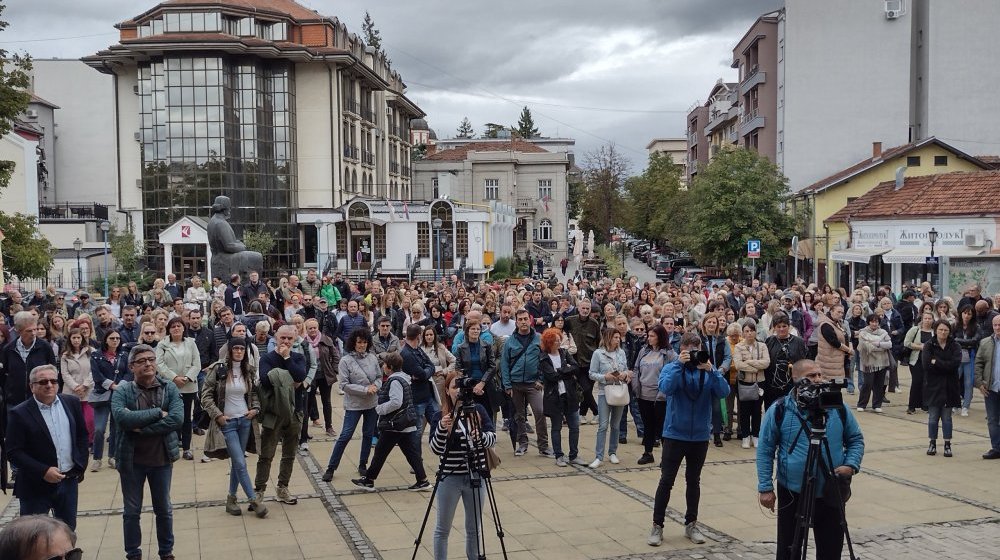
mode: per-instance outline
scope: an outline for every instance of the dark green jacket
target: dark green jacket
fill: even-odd
[[[138,410],[137,389],[134,381],[121,382],[113,393],[111,403],[112,421],[117,423],[119,438],[116,454],[117,468],[120,472],[129,472],[132,467],[134,448],[133,437],[137,428],[142,435],[161,435],[166,449],[166,455],[172,463],[180,458],[180,449],[178,431],[183,422],[183,403],[177,385],[158,375],[156,379],[164,389],[162,408]],[[162,415],[162,411],[168,411],[167,417]]]

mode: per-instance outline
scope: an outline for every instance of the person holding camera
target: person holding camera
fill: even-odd
[[[796,384],[791,394],[776,402],[765,412],[757,454],[758,489],[760,505],[774,512],[776,505],[778,518],[776,560],[790,559],[799,508],[799,502],[809,445],[811,425],[808,409],[819,404],[811,401],[801,389],[800,380],[804,378],[814,384],[823,382],[823,374],[817,363],[811,360],[801,360],[793,364],[792,371]],[[827,465],[827,453],[821,452],[824,469],[832,467],[839,480],[850,477],[859,472],[864,451],[864,437],[856,420],[846,405],[822,411],[826,418],[826,436],[833,465]],[[829,482],[819,475],[812,523],[816,554],[816,560],[840,560],[844,541],[844,531],[841,525],[841,502],[834,494],[839,488],[827,488]],[[775,488],[775,460],[779,464]]]
[[[659,377],[659,391],[667,397],[667,414],[662,433],[663,438],[660,480],[656,491],[653,512],[653,525],[647,544],[658,547],[662,542],[663,525],[671,490],[682,461],[686,463],[686,491],[685,536],[696,544],[704,544],[705,538],[697,527],[698,508],[700,499],[700,475],[707,455],[711,424],[713,403],[727,396],[730,390],[729,384],[720,370],[713,367],[707,350],[702,349],[702,340],[697,332],[689,332],[682,336],[680,357],[664,366]]]
[[[450,371],[446,377],[441,412],[436,413],[432,422],[435,427],[430,437],[430,449],[441,458],[439,473],[437,519],[434,531],[434,559],[439,560],[447,559],[448,538],[453,522],[459,499],[463,502],[464,509],[466,540],[466,557],[470,560],[478,558],[478,534],[477,527],[482,517],[482,507],[486,497],[485,489],[481,481],[482,473],[488,470],[485,450],[494,446],[496,442],[495,428],[491,416],[483,405],[475,402],[460,402],[473,397],[471,391],[462,396],[463,387],[471,387],[467,382],[473,382],[473,378],[464,378],[460,371]],[[475,417],[463,417],[461,404],[473,405]],[[470,470],[469,449],[473,450],[474,465]]]

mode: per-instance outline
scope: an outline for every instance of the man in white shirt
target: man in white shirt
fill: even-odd
[[[505,338],[511,336],[516,329],[516,322],[512,319],[513,309],[509,304],[505,304],[501,307],[500,314],[500,319],[491,325],[489,332],[496,337]]]

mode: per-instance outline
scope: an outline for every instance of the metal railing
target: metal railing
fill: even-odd
[[[83,220],[107,220],[109,216],[109,211],[108,206],[95,203],[82,203],[67,202],[55,204],[39,204],[39,217],[40,221]]]
[[[395,174],[399,174],[399,164],[396,162],[390,162],[389,167],[389,172]]]
[[[356,146],[344,146],[344,156],[345,158],[357,161],[359,159],[359,155],[360,151]]]
[[[360,104],[356,100],[348,99],[344,105],[344,110],[359,116],[361,112],[360,108]]]

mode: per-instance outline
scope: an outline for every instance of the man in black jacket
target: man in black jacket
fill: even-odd
[[[68,394],[58,395],[58,374],[54,365],[42,365],[32,369],[29,376],[32,397],[9,411],[9,434],[5,442],[10,461],[19,468],[14,489],[20,503],[20,515],[48,515],[49,511],[75,530],[76,526],[79,481],[83,480],[88,458],[87,431],[79,398]]]
[[[418,424],[416,432],[418,439],[422,433],[425,423],[430,421],[435,413],[440,410],[434,395],[433,378],[435,367],[427,356],[419,346],[423,330],[420,325],[410,324],[406,331],[406,339],[399,354],[403,358],[402,371],[411,376],[411,390],[413,398],[413,402],[418,414]]]
[[[233,309],[236,316],[242,316],[245,312],[245,302],[251,301],[243,298],[242,288],[240,284],[240,278],[238,274],[233,274],[230,279],[230,283],[226,286],[224,299],[226,307]]]
[[[907,290],[903,295],[902,299],[896,306],[903,323],[902,333],[907,333],[914,324],[917,308],[913,305],[917,294],[912,290]]]
[[[19,336],[4,347],[0,354],[0,381],[4,390],[5,404],[4,417],[14,407],[27,399],[30,395],[28,375],[33,368],[43,365],[56,365],[56,359],[51,345],[35,337],[37,321],[32,313],[23,311],[15,314],[13,323]]]
[[[184,337],[194,339],[199,354],[200,370],[197,377],[199,396],[203,387],[206,374],[207,367],[218,359],[217,352],[214,342],[214,333],[203,327],[202,314],[201,309],[192,309],[187,312],[187,330]],[[193,417],[195,426],[194,431],[197,435],[204,435],[204,430],[197,427],[203,411],[201,407],[200,399],[194,399]]]
[[[118,330],[121,337],[121,346],[123,350],[128,351],[139,342],[141,328],[137,321],[137,308],[131,305],[122,306],[121,316],[122,314],[122,323]]]
[[[790,333],[790,324],[788,316],[784,313],[778,312],[773,317],[771,326],[774,334],[766,339],[765,343],[769,351],[770,363],[765,371],[762,386],[764,393],[763,398],[765,411],[775,401],[788,394],[793,385],[791,372],[792,364],[806,358],[807,350],[803,339]]]
[[[548,303],[543,300],[541,291],[537,290],[532,292],[532,300],[525,304],[525,308],[528,312],[532,320],[532,327],[539,333],[543,332],[552,322],[552,315]]]

